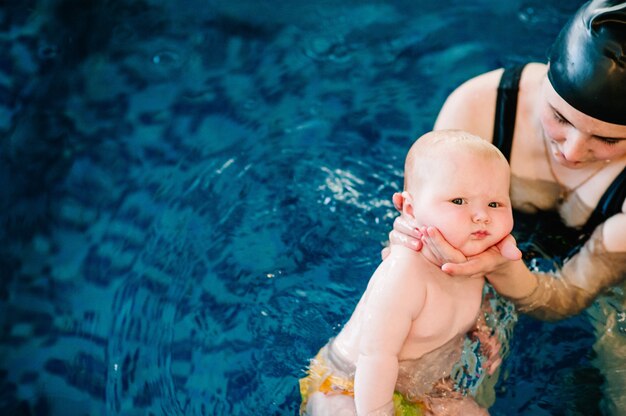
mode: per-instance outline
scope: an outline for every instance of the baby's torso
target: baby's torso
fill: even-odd
[[[450,277],[435,267],[426,273],[421,267],[409,267],[406,279],[412,279],[420,288],[423,294],[420,300],[422,306],[411,318],[411,325],[398,355],[398,360],[415,360],[447,343],[454,338],[468,332],[476,322],[481,304],[484,278],[470,278]],[[360,338],[368,311],[368,301],[370,294],[376,292],[385,282],[386,277],[383,263],[375,275],[348,322],[335,340],[335,347],[349,361],[356,363],[359,355]],[[396,294],[398,300],[411,300],[413,295],[417,299],[417,293],[413,294],[409,289]],[[393,317],[390,317],[389,325],[394,325]]]
[[[483,278],[453,278],[442,273],[440,275],[428,277],[425,303],[417,318],[413,321],[410,332],[398,357],[402,360],[409,360],[421,357],[425,354],[435,350],[459,335],[467,333],[476,323],[481,304],[484,282]]]

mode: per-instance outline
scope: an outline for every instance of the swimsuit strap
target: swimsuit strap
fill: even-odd
[[[626,168],[620,173],[605,192],[583,228],[584,233],[589,236],[595,229],[599,225],[614,215],[622,212],[622,206],[626,197]]]
[[[498,87],[495,118],[494,122],[493,143],[504,155],[509,162],[516,116],[519,82],[524,65],[509,68],[505,68]]]

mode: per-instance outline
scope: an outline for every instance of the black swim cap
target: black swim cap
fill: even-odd
[[[626,125],[626,1],[593,0],[583,5],[561,31],[550,52],[548,77],[556,92],[570,105],[589,116],[613,124]]]

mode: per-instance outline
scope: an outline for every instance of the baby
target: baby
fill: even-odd
[[[311,361],[307,377],[299,381],[303,400],[300,412],[311,416],[368,415],[396,415],[395,411],[429,415],[485,415],[489,413],[469,398],[454,390],[449,376],[454,364],[459,360],[465,335],[477,324],[482,297],[484,277],[450,277],[441,270],[435,255],[425,246],[419,253],[399,245],[393,245],[390,253],[377,268],[347,324]],[[467,257],[480,253],[497,243],[512,231],[513,221],[509,193],[510,172],[507,161],[497,148],[481,138],[456,130],[428,132],[413,144],[406,157],[402,212],[418,227],[425,225],[436,227],[448,241]]]

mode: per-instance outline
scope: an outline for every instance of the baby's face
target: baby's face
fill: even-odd
[[[452,153],[433,163],[434,169],[431,177],[416,184],[416,190],[413,194],[413,204],[414,214],[418,224],[437,227],[448,242],[458,249],[466,256],[476,255],[498,242],[512,231],[513,223],[512,212],[509,194],[509,169],[505,161],[491,157],[458,154]]]

